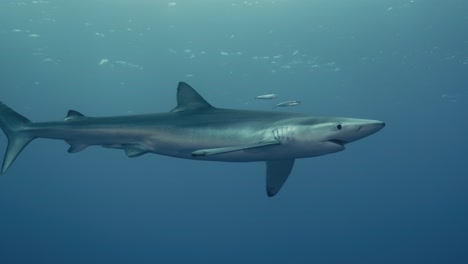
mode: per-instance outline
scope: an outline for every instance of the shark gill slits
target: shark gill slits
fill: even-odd
[[[292,128],[288,126],[282,126],[276,128],[272,131],[274,140],[275,140],[281,143],[285,143],[295,140],[291,137],[292,129]]]
[[[281,141],[281,139],[278,128],[277,128],[272,131],[274,136],[274,139],[278,141]]]

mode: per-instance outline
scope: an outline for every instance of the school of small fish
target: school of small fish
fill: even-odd
[[[298,106],[301,102],[297,100],[291,100],[287,101],[284,101],[277,104],[273,106],[273,109],[279,107],[287,107]],[[278,95],[276,94],[262,94],[264,95],[259,95],[253,98],[256,99],[273,99],[278,97]]]

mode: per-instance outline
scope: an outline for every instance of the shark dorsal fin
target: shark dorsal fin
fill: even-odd
[[[65,121],[72,120],[77,118],[81,118],[85,117],[84,115],[77,111],[73,110],[69,110],[65,119]]]
[[[177,106],[170,112],[178,112],[188,110],[198,110],[209,109],[213,108],[201,95],[194,90],[191,86],[184,82],[179,82],[177,93]]]

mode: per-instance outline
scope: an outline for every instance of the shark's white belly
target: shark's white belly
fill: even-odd
[[[139,144],[150,152],[157,154],[187,159],[234,162],[264,161],[267,160],[283,160],[318,156],[340,151],[344,148],[333,146],[323,142],[308,142],[308,144],[297,140],[293,137],[284,136],[292,133],[290,128],[281,128],[279,132],[277,128],[268,128],[260,130],[243,129],[243,131],[238,129],[226,130],[222,132],[199,129],[180,131],[171,131],[171,133],[157,133],[152,136],[148,136]],[[281,144],[247,149],[220,154],[200,157],[191,155],[193,152],[204,149],[243,146],[273,139],[280,141]]]

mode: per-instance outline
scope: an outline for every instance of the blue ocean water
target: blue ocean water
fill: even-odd
[[[291,175],[280,193],[271,199],[265,195],[264,163],[235,163],[201,162],[151,155],[128,159],[122,151],[93,147],[72,155],[66,152],[68,146],[65,142],[39,139],[27,147],[0,181],[0,263],[371,263],[468,263],[468,177],[466,172],[468,80],[468,2],[460,0],[301,0],[173,0],[24,1],[4,0],[0,2],[0,100],[33,121],[62,120],[70,108],[91,116],[125,115],[168,111],[174,107],[176,86],[179,81],[188,82],[216,107],[269,110],[273,102],[252,99],[259,94],[278,93],[278,100],[301,100],[301,106],[279,110],[325,115],[378,119],[388,124],[378,133],[348,146],[346,151],[316,158],[298,160]],[[6,136],[0,136],[0,150],[6,149]]]

